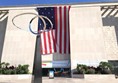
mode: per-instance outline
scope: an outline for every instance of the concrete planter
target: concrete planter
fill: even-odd
[[[31,83],[32,79],[32,75],[30,74],[18,74],[16,75],[0,75],[0,83],[20,83],[22,79],[23,80],[27,80],[26,81],[25,83]]]
[[[77,78],[90,79],[102,79],[102,78],[106,79],[110,78],[115,79],[115,75],[113,74],[72,74],[72,78]]]
[[[84,78],[84,74],[72,74],[72,78]]]

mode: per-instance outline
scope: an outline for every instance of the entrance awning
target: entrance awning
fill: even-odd
[[[42,68],[70,68],[70,60],[65,60],[61,61],[46,61],[42,62]]]

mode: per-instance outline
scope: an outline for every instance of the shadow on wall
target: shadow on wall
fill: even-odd
[[[102,19],[103,21],[103,26],[114,26],[115,27],[115,31],[117,40],[117,45],[118,43],[118,17],[110,16],[111,17],[107,17]]]
[[[6,29],[8,16],[7,17],[5,13],[5,17],[4,14],[2,17],[0,12],[0,17],[1,15],[0,20],[0,63],[1,61],[1,60],[3,48],[4,41]]]
[[[118,75],[118,60],[108,60],[108,62],[113,66],[112,69],[113,67],[112,72],[117,75]]]
[[[118,44],[118,6],[116,5],[114,6],[105,6],[101,7],[101,9],[102,15],[101,13],[102,16],[103,26],[111,26],[109,27],[114,26],[115,27],[115,31],[117,40],[117,46]]]
[[[112,26],[114,26],[115,32],[117,43],[118,46],[118,5],[113,5],[115,6],[102,6],[101,9],[102,15],[101,13],[102,17],[102,20],[103,26],[110,26],[107,28],[112,28]],[[108,61],[113,67],[113,68],[112,72],[117,75],[118,75],[118,60],[117,59],[115,60],[108,60]],[[111,35],[110,39],[111,37],[112,37]],[[109,34],[109,33],[108,32],[108,34]],[[112,40],[113,39],[111,39],[111,40]]]

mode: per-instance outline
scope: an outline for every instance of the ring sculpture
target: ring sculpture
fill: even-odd
[[[32,33],[38,35],[40,35],[40,33],[47,31],[51,30],[53,27],[53,25],[51,21],[48,17],[41,15],[37,15],[31,19],[29,24],[29,28]],[[40,30],[36,32],[33,31],[31,27],[32,21],[37,17],[39,17],[42,21],[44,25],[44,26],[43,30]],[[46,28],[46,23],[44,19],[44,18],[49,21],[50,25],[51,23],[51,28],[48,30]]]
[[[49,18],[45,16],[41,15],[38,15],[34,13],[29,12],[27,13],[22,13],[17,15],[13,17],[12,22],[15,27],[22,30],[26,31],[26,30],[16,25],[14,21],[17,17],[28,14],[33,15],[34,15],[36,16],[32,18],[29,23],[29,28],[30,32],[36,35],[40,35],[40,33],[50,30],[53,28],[53,24]],[[43,25],[43,30],[35,31],[33,31],[31,25],[34,19],[38,17],[41,21],[42,21],[44,26]],[[45,18],[51,25],[50,29],[47,30],[46,27],[46,23]]]

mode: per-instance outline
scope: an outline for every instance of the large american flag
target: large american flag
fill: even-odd
[[[41,50],[42,54],[49,54],[57,52],[58,53],[65,54],[69,54],[70,52],[70,38],[69,34],[70,36],[69,31],[69,12],[70,6],[60,6],[56,7],[49,7],[37,8],[38,12],[39,15],[43,15],[46,16],[52,21],[53,25],[53,29],[45,32],[41,33]],[[39,18],[38,25],[39,30],[43,29],[43,25],[44,26],[41,20]],[[50,24],[46,19],[45,19],[47,26],[46,24],[46,29],[49,29],[51,25]]]

